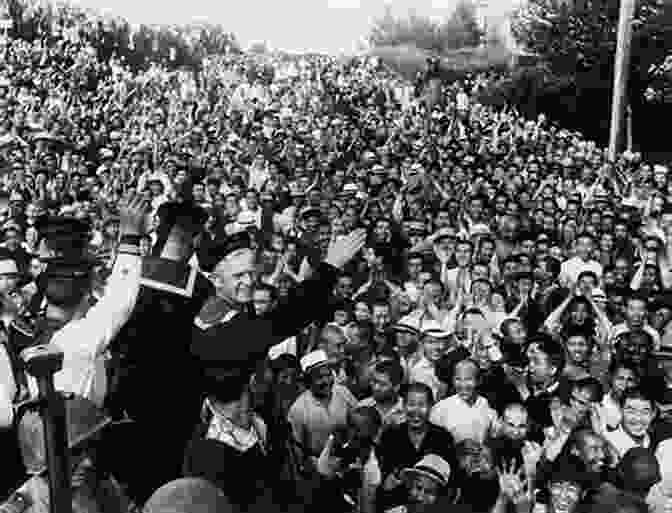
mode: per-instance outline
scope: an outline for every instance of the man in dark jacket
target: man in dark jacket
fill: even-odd
[[[129,485],[129,491],[136,503],[143,504],[153,491],[167,482],[180,477],[184,450],[192,430],[197,421],[200,404],[194,365],[190,357],[189,344],[194,319],[213,290],[212,284],[195,267],[187,264],[194,251],[196,238],[202,231],[207,216],[204,210],[190,202],[162,204],[158,212],[160,223],[152,256],[144,259],[139,297],[133,315],[115,341],[116,368],[113,379],[114,395],[108,405],[118,416],[128,415],[134,422],[125,433],[118,429],[119,443],[138,445],[127,449],[127,454],[136,455],[144,460],[127,459],[117,475]],[[153,467],[149,472],[145,461]]]
[[[264,359],[270,347],[298,333],[322,314],[322,309],[326,307],[341,268],[355,257],[365,243],[366,233],[358,229],[331,245],[324,260],[311,278],[298,285],[288,300],[262,318],[255,317],[251,304],[256,276],[256,256],[245,233],[231,237],[219,256],[220,260],[212,274],[220,301],[220,315],[207,319],[197,318],[192,340],[191,349],[200,370],[208,415],[204,416],[203,421],[187,451],[187,475],[216,481],[239,456],[254,451],[263,435],[258,426],[253,429],[250,422],[241,423],[241,417],[245,417],[247,389],[258,362]],[[236,479],[227,479],[225,492],[230,499],[250,505],[252,497],[239,497],[242,485],[256,479],[259,467],[240,467]],[[237,439],[248,440],[249,444],[239,444],[224,433],[219,426],[232,426],[239,432]],[[235,449],[236,456],[229,455],[228,462],[212,455],[225,453],[216,449],[224,446]],[[247,473],[243,468],[249,468],[254,474]]]

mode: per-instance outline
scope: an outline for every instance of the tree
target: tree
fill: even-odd
[[[475,47],[479,45],[484,35],[476,17],[476,6],[468,0],[460,0],[452,14],[441,28],[444,44],[447,48],[454,49],[458,49],[468,47]]]
[[[374,21],[368,40],[369,44],[373,47],[401,46],[405,45],[412,46],[434,53],[443,53],[448,50],[479,46],[483,34],[477,23],[475,6],[467,0],[460,0],[453,14],[443,22],[437,22],[428,17],[419,15],[413,11],[409,11],[406,17],[401,18],[394,15],[390,6],[387,6],[384,15]]]
[[[613,63],[616,46],[616,36],[619,12],[619,2],[607,0],[577,0],[573,2],[554,0],[531,0],[517,12],[512,21],[512,30],[518,42],[531,51],[543,57],[554,72],[563,75],[576,75],[579,84],[583,75],[595,83],[608,84],[613,74]],[[664,62],[665,58],[672,53],[672,7],[669,2],[661,0],[640,0],[633,23],[632,64],[631,76],[635,87],[640,87],[650,79],[650,69]]]
[[[569,115],[561,121],[569,128],[578,128],[591,138],[605,143],[608,136],[619,8],[619,2],[610,0],[529,0],[514,15],[511,23],[514,36],[520,45],[539,56],[548,67],[549,74],[562,81],[573,84],[573,97],[569,101],[567,93],[555,99],[558,103],[570,101],[574,106],[576,115]],[[639,0],[633,23],[633,38],[631,48],[631,65],[628,96],[636,126],[639,112],[644,119],[646,98],[663,99],[665,94],[657,94],[666,78],[664,72],[657,75],[651,71],[660,69],[668,55],[672,54],[672,4],[666,0]],[[647,141],[646,131],[650,129],[645,123],[639,131],[635,125],[635,136],[641,134],[642,140]]]

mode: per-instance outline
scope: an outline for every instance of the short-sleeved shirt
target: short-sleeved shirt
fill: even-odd
[[[434,398],[438,397],[441,390],[441,383],[437,376],[436,372],[435,365],[424,357],[422,357],[409,371],[409,383],[423,383],[430,387],[433,393]]]
[[[367,397],[359,402],[358,406],[374,407],[380,413],[384,430],[391,426],[397,426],[406,421],[406,417],[404,403],[403,399],[400,396],[394,406],[386,411],[381,410],[376,403],[374,397]]]
[[[430,421],[451,433],[457,443],[468,439],[483,442],[496,418],[496,413],[490,406],[486,398],[479,395],[473,405],[468,404],[459,395],[455,394],[437,403],[432,409],[430,416]]]
[[[315,456],[320,454],[330,434],[347,426],[347,415],[357,404],[357,400],[347,388],[341,385],[334,384],[329,402],[318,400],[309,389],[303,392],[296,400],[289,410],[288,418],[296,441]]]

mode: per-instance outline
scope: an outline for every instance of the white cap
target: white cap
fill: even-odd
[[[304,374],[322,365],[326,365],[328,362],[328,356],[324,350],[316,350],[309,353],[300,359],[300,363],[301,369]]]
[[[449,463],[439,456],[434,454],[428,454],[412,467],[404,469],[401,476],[407,479],[416,475],[423,475],[437,482],[442,486],[447,486],[451,473],[451,468]]]
[[[437,339],[444,339],[450,336],[450,332],[446,331],[439,322],[432,320],[428,320],[430,321],[423,322],[420,328],[421,333],[423,337],[429,337]]]
[[[237,223],[243,228],[257,224],[256,223],[256,218],[255,214],[249,211],[243,211],[238,214],[237,219]]]
[[[5,259],[0,259],[0,275],[15,275],[20,274],[15,260],[11,258]]]

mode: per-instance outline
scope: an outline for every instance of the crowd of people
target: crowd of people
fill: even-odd
[[[332,511],[415,513],[430,511],[486,513],[665,512],[672,507],[672,181],[668,167],[649,164],[630,151],[609,162],[605,150],[544,118],[526,120],[512,108],[497,111],[474,102],[472,93],[486,81],[481,74],[425,92],[424,81],[411,85],[371,58],[343,60],[322,56],[298,57],[291,62],[265,55],[209,56],[197,70],[173,70],[158,62],[138,71],[60,28],[35,39],[4,37],[0,51],[0,228],[0,299],[2,307],[0,362],[0,441],[3,457],[2,492],[10,511],[46,511],[49,505],[42,429],[34,401],[38,391],[21,358],[37,343],[57,348],[65,355],[54,384],[66,397],[73,503],[75,511],[127,511],[290,511],[324,507]]]

